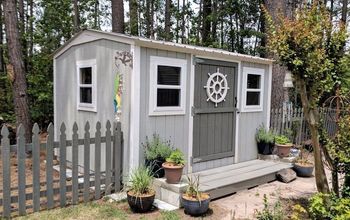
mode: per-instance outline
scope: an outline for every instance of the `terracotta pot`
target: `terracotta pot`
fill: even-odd
[[[208,211],[210,201],[210,197],[206,199],[200,201],[196,200],[190,200],[183,196],[182,197],[182,205],[183,203],[185,213],[192,216],[200,216],[204,214]]]
[[[175,165],[172,163],[166,162],[162,164],[163,169],[164,167],[166,182],[170,184],[176,184],[180,182],[182,176],[182,172],[184,167],[184,165]]]
[[[313,173],[314,167],[314,165],[312,164],[303,164],[295,163],[293,167],[297,175],[297,176],[302,177],[311,177]]]
[[[154,192],[148,195],[134,196],[129,190],[127,193],[127,197],[128,203],[132,211],[138,213],[144,213],[148,211],[152,208],[155,196],[155,194]]]
[[[277,148],[277,153],[279,157],[285,157],[289,156],[291,147],[294,145],[292,144],[287,144],[283,145],[279,144],[275,144],[275,145]]]

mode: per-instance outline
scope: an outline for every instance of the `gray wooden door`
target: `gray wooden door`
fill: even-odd
[[[194,119],[193,130],[193,163],[201,162],[234,156],[235,130],[236,89],[237,69],[237,64],[233,63],[195,58],[195,80],[194,105],[192,108],[192,114]]]

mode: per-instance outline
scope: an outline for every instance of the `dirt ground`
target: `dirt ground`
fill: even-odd
[[[297,177],[297,179],[289,183],[284,183],[276,181],[258,186],[249,190],[244,190],[230,196],[213,201],[212,204],[223,208],[227,210],[227,215],[220,220],[245,219],[255,219],[255,214],[256,210],[262,210],[264,206],[263,201],[264,193],[267,196],[269,204],[274,205],[278,201],[280,201],[285,212],[286,219],[288,219],[292,213],[292,208],[295,203],[305,203],[311,195],[317,192],[317,190],[314,177],[305,178]],[[327,170],[327,176],[330,177],[330,172]]]

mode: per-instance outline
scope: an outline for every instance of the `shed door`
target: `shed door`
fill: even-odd
[[[193,163],[201,162],[234,156],[235,130],[236,89],[237,67],[236,63],[200,59],[195,58],[195,79],[194,106],[192,107],[193,123]]]

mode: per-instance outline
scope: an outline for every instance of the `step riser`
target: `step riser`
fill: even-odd
[[[230,185],[229,185],[215,189],[212,189],[207,192],[210,194],[211,199],[214,199],[222,197],[231,194],[260,185],[273,181],[276,179],[276,175],[277,174],[273,173],[261,177],[255,178],[245,181]]]

